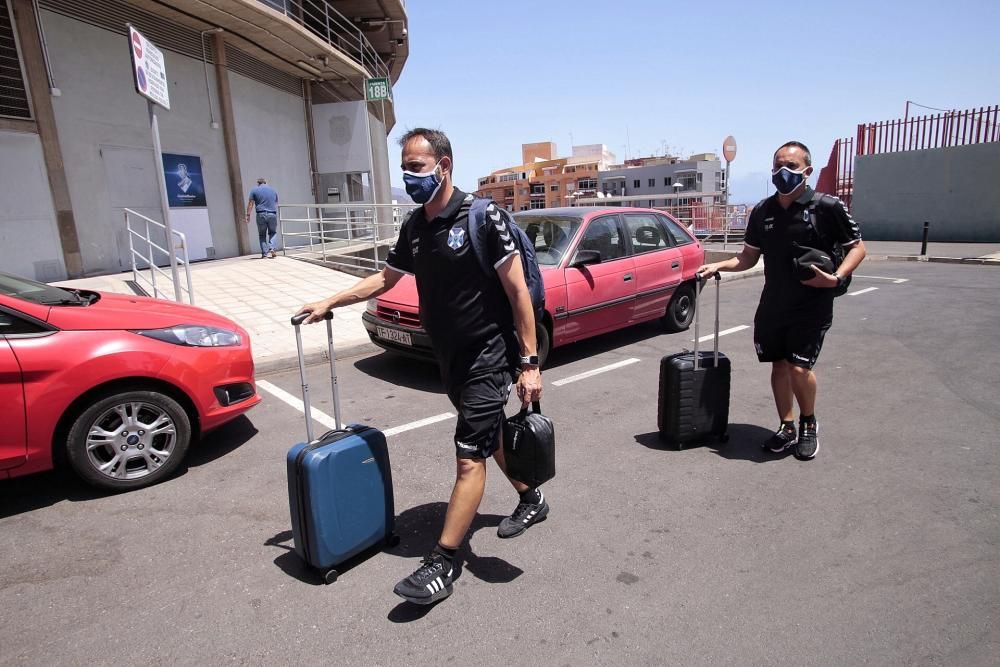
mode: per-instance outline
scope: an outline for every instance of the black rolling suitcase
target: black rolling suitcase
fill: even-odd
[[[661,359],[659,383],[657,424],[661,440],[680,449],[687,444],[704,443],[714,438],[722,442],[727,441],[731,372],[730,360],[718,351],[719,333],[719,276],[716,272],[716,306],[714,352],[699,352],[698,344],[702,283],[700,279],[695,314],[695,340],[693,352],[684,352],[668,355]]]

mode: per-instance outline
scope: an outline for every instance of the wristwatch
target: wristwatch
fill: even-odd
[[[529,356],[520,356],[520,363],[523,365],[528,365],[539,366],[539,360],[537,355],[531,355]]]

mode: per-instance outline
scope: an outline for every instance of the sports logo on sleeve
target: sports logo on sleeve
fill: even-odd
[[[459,226],[455,226],[449,231],[447,245],[453,250],[457,251],[465,242],[465,230]]]
[[[504,246],[505,252],[511,252],[515,250],[515,243],[508,228],[499,211],[494,205],[491,205],[487,212],[497,231]]]

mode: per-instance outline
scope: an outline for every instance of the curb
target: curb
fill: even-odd
[[[933,263],[961,264],[987,266],[1000,266],[1000,259],[985,258],[977,257],[958,257],[899,255],[869,255],[865,258],[876,261],[903,261]]]
[[[259,376],[297,369],[298,365],[298,353],[273,355],[261,360],[255,360],[255,375]],[[383,350],[372,342],[366,342],[349,345],[339,349],[335,347],[334,352],[338,361],[366,355]],[[326,361],[328,357],[326,349],[324,349],[306,354],[304,356],[306,366],[314,365]]]

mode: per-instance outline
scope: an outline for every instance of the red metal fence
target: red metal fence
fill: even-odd
[[[850,208],[853,192],[853,169],[855,156],[949,147],[1000,141],[1000,105],[969,110],[945,112],[938,114],[858,125],[856,137],[849,137],[836,140],[827,163],[821,170],[816,189],[836,195]]]
[[[1000,105],[969,110],[947,112],[932,115],[857,125],[857,155],[869,155],[883,153],[938,148],[1000,141]]]

